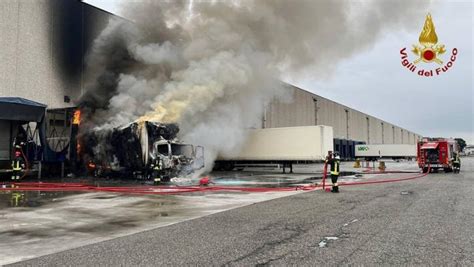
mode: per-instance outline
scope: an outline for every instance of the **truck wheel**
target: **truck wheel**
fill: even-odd
[[[213,170],[216,171],[222,171],[223,169],[223,167],[221,163],[217,162],[216,162],[213,167]]]
[[[230,162],[223,164],[223,169],[226,171],[231,171],[233,170],[235,166],[234,167],[234,163]]]
[[[444,172],[447,173],[453,172],[453,169],[450,167],[446,168],[444,168]]]
[[[423,167],[422,172],[424,173],[428,173],[428,168],[427,167]]]

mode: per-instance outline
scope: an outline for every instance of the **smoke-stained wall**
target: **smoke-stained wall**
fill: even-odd
[[[348,107],[304,90],[293,86],[288,86],[288,90],[292,93],[292,101],[283,102],[276,99],[266,107],[266,113],[263,117],[262,127],[266,128],[299,126],[312,125],[325,125],[332,126],[334,131],[334,138],[347,139],[367,142],[369,144],[415,144],[421,136],[400,127]]]
[[[0,96],[21,97],[46,104],[50,108],[61,108],[75,106],[74,100],[78,99],[83,90],[83,78],[84,60],[86,52],[95,38],[105,26],[112,15],[76,0],[7,0],[0,3]],[[65,95],[72,99],[68,104],[64,100]]]

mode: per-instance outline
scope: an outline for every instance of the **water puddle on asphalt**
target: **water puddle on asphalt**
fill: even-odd
[[[292,187],[310,185],[318,183],[322,180],[322,176],[307,175],[300,175],[296,174],[292,176],[288,176],[271,174],[272,175],[250,175],[245,177],[239,176],[231,177],[233,176],[217,177],[213,177],[212,180],[215,185],[226,186],[237,186],[260,187],[269,187],[273,188],[282,187]],[[354,175],[354,172],[346,172],[341,175],[341,179],[357,179],[361,177],[361,175]]]
[[[0,249],[2,256],[0,260],[0,265],[80,246],[176,223],[230,209],[297,193],[297,191],[285,192],[251,193],[243,192],[204,192],[174,195],[144,195],[122,194],[103,192],[56,192],[34,191],[17,192],[9,191],[0,191]]]
[[[37,208],[47,204],[56,202],[61,201],[62,198],[66,196],[78,194],[77,192],[55,192],[33,191],[25,191],[21,192],[13,191],[0,191],[0,209],[9,208],[18,208],[22,207],[27,208]]]
[[[3,191],[0,195],[0,239],[15,241],[19,243],[28,242],[28,237],[40,235],[46,237],[72,236],[83,233],[89,235],[98,235],[102,236],[145,225],[153,225],[157,223],[167,223],[186,214],[193,214],[175,196],[142,196],[105,193],[52,192],[38,191],[27,191],[23,192]],[[0,240],[0,248],[2,243]]]

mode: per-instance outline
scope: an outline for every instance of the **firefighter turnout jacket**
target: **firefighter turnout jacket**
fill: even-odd
[[[338,159],[332,158],[327,161],[327,162],[330,166],[330,174],[338,176],[340,171],[340,169],[339,164],[340,166],[340,161]]]
[[[21,171],[23,168],[23,160],[20,158],[16,158],[16,159],[12,161],[12,170],[15,171]]]
[[[453,163],[458,164],[460,163],[460,158],[458,154],[456,153],[454,154]]]

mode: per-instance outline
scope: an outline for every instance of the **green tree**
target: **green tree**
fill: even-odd
[[[463,150],[466,145],[466,141],[464,139],[460,138],[455,138],[455,139],[459,146],[461,152]]]

